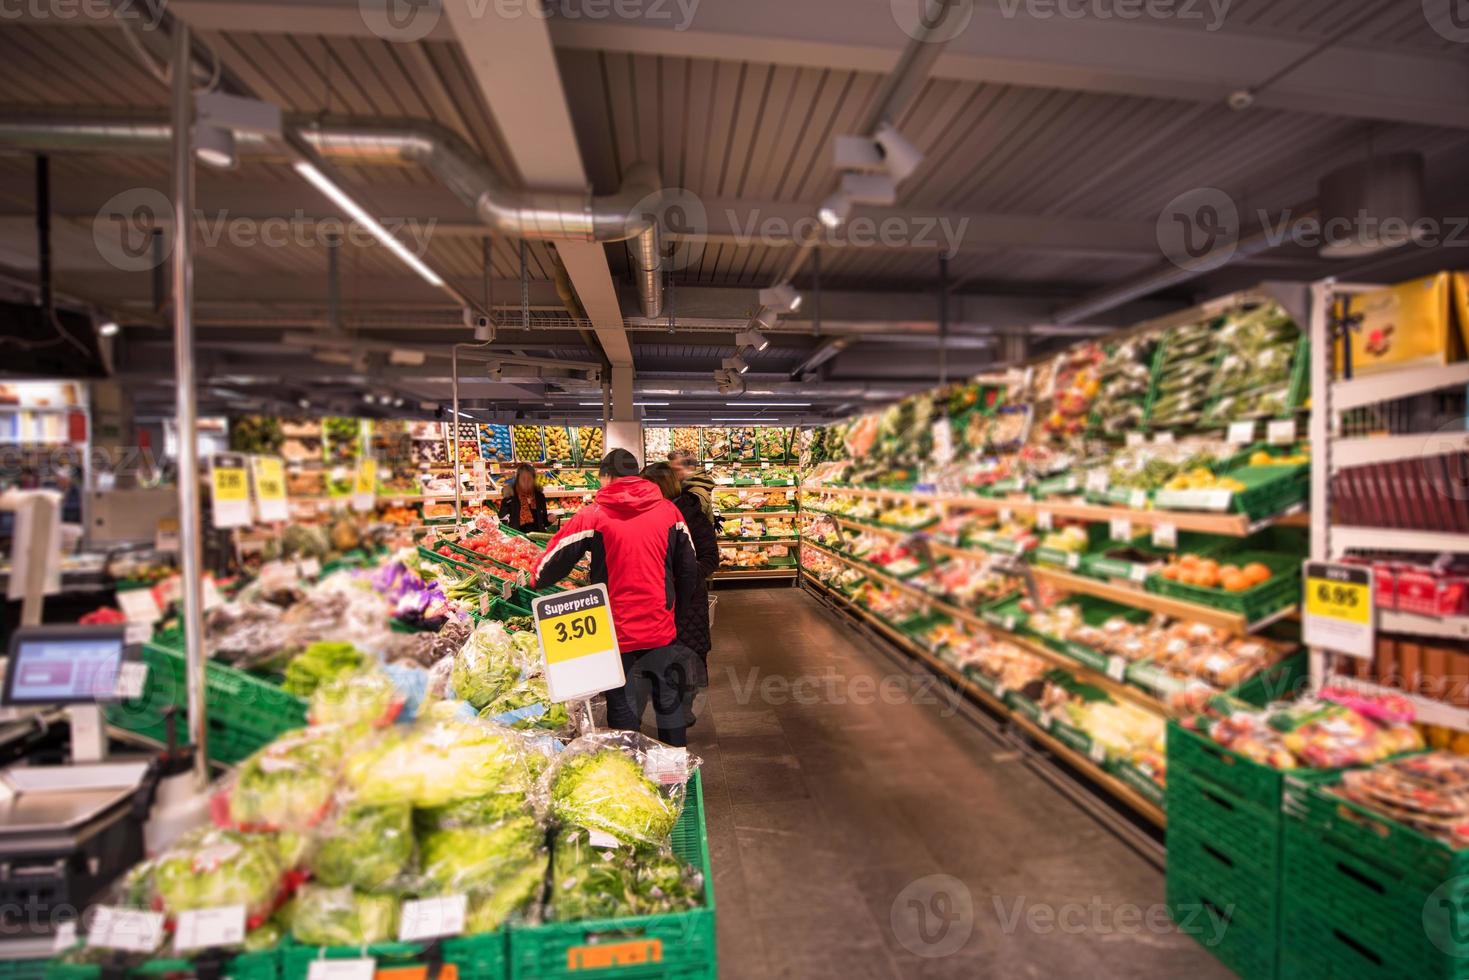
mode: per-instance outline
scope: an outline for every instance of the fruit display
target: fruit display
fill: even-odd
[[[251,454],[278,455],[285,438],[281,422],[276,418],[254,415],[233,418],[229,425],[229,445],[232,452]]]
[[[401,526],[408,526],[418,523],[419,513],[417,509],[405,506],[385,506],[378,513],[378,519],[385,523]]]
[[[720,550],[721,566],[727,569],[742,570],[764,568],[770,566],[770,559],[777,553],[776,549],[753,547],[734,547],[721,545]]]
[[[565,426],[548,426],[543,428],[545,440],[545,460],[552,462],[575,462],[574,453],[574,445],[571,429]]]
[[[536,426],[517,426],[510,427],[515,461],[538,463],[547,460],[542,427]]]
[[[1096,344],[1083,344],[1068,350],[1056,360],[1049,408],[1033,436],[1059,443],[1063,443],[1081,434],[1086,426],[1093,402],[1101,391],[1101,366],[1106,356]]]
[[[1196,467],[1192,469],[1177,473],[1166,482],[1162,489],[1169,491],[1212,490],[1226,490],[1232,492],[1239,492],[1245,490],[1245,485],[1237,479],[1230,477],[1217,475],[1205,467]]]
[[[1214,400],[1205,419],[1208,424],[1222,424],[1233,420],[1280,414],[1288,408],[1289,386],[1299,348],[1300,330],[1290,316],[1276,304],[1271,303],[1227,316],[1214,336],[1220,350],[1218,362],[1209,384],[1208,395]]]
[[[362,421],[354,418],[336,417],[329,417],[323,420],[326,460],[331,461],[342,461],[355,459],[359,455],[361,446]]]
[[[476,423],[466,422],[460,422],[450,435],[450,447],[451,453],[457,444],[460,463],[461,467],[472,467],[475,462],[481,459],[481,446],[479,434],[479,427]]]
[[[448,447],[442,438],[430,440],[414,440],[413,445],[413,461],[419,465],[442,466],[450,464],[450,460]]]
[[[1209,589],[1218,589],[1228,592],[1241,592],[1255,587],[1271,580],[1273,573],[1270,567],[1263,562],[1255,561],[1239,565],[1188,553],[1177,556],[1157,573],[1164,579],[1186,585]]]
[[[711,462],[720,462],[727,461],[732,458],[733,448],[729,430],[707,428],[697,430],[700,440],[700,447],[701,459]]]
[[[1105,465],[1105,479],[1101,481],[1109,491],[1140,491],[1148,493],[1162,489],[1179,474],[1201,471],[1212,473],[1212,467],[1230,454],[1230,448],[1222,443],[1208,440],[1189,440],[1175,443],[1149,443],[1121,449],[1112,455]],[[1093,486],[1093,478],[1088,476],[1088,487]]]
[[[514,450],[510,427],[505,425],[489,424],[478,424],[477,429],[481,457],[488,461],[508,463],[514,459]]]
[[[672,430],[671,439],[671,450],[692,452],[697,456],[700,450],[700,441],[699,430],[691,427],[680,427]]]
[[[604,436],[602,427],[592,426],[584,426],[578,428],[576,432],[578,452],[583,465],[591,465],[599,463],[604,453]]]
[[[911,531],[916,531],[930,526],[938,522],[940,517],[937,511],[928,504],[902,502],[879,514],[877,520],[880,525]]]
[[[1069,525],[1044,534],[1037,547],[1069,553],[1081,553],[1087,550],[1090,544],[1089,536],[1085,527],[1080,525]]]
[[[941,562],[911,580],[912,584],[960,608],[975,609],[984,604],[1011,594],[1018,588],[1018,579],[995,568],[991,561],[982,559],[952,558]]]
[[[1469,761],[1464,756],[1441,751],[1380,762],[1367,769],[1345,772],[1340,784],[1330,789],[1337,795],[1427,834],[1457,850],[1469,847]]]
[[[781,510],[794,509],[795,504],[789,491],[748,488],[717,490],[714,495],[714,506],[717,511],[724,512],[752,511],[777,509]]]
[[[783,461],[791,457],[790,448],[793,430],[770,427],[765,427],[757,430],[757,446],[760,459],[771,461]]]

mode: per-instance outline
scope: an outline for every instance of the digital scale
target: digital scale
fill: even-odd
[[[23,761],[0,770],[0,934],[8,938],[0,947],[0,959],[34,955],[26,946],[50,955],[50,939],[60,921],[78,916],[110,883],[144,856],[143,834],[160,768],[155,755],[108,762],[106,731],[100,705],[116,700],[129,661],[123,627],[40,626],[20,628],[11,637],[0,704],[6,712],[31,713],[62,708],[71,724],[70,763],[59,765],[30,765]]]

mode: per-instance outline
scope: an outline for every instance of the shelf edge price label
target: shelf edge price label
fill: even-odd
[[[368,958],[324,959],[310,960],[307,976],[308,980],[374,980],[376,972],[376,959]]]
[[[543,657],[551,700],[558,702],[620,687],[626,682],[605,585],[597,584],[535,599],[532,610]]]
[[[150,953],[157,949],[163,938],[164,926],[164,914],[157,912],[152,912],[109,906],[99,906],[95,908],[94,917],[87,935],[88,947],[120,950],[129,952]]]
[[[1308,646],[1319,647],[1363,659],[1371,659],[1375,651],[1375,621],[1373,573],[1371,567],[1307,561],[1304,565],[1304,598],[1303,639]]]
[[[283,460],[279,457],[263,456],[251,456],[249,460],[251,477],[254,489],[257,520],[264,522],[276,522],[289,520],[289,508],[286,496]]]
[[[1227,431],[1227,443],[1233,445],[1247,445],[1253,442],[1256,428],[1256,420],[1247,420],[1231,423]]]
[[[184,911],[179,913],[174,936],[174,949],[177,954],[203,948],[236,945],[244,941],[246,921],[245,908],[242,904],[222,907]]]
[[[1177,549],[1178,530],[1176,525],[1169,523],[1161,523],[1154,526],[1152,534],[1152,542],[1155,548],[1170,550]]]
[[[1270,421],[1267,425],[1267,441],[1272,445],[1284,445],[1296,442],[1297,432],[1296,423],[1294,419]]]
[[[455,936],[464,932],[467,914],[467,895],[460,894],[433,898],[405,901],[401,908],[399,928],[399,941],[409,942]]]

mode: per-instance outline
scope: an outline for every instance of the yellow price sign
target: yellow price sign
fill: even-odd
[[[1361,658],[1371,658],[1375,651],[1375,620],[1373,574],[1369,567],[1323,562],[1306,562],[1304,566],[1303,636],[1306,644]]]
[[[620,687],[625,680],[615,629],[605,586],[600,584],[535,599],[532,605],[537,634],[540,640],[551,699],[558,702]]]
[[[224,503],[247,501],[249,497],[248,481],[246,471],[243,467],[217,466],[212,470],[212,481],[214,501]]]
[[[258,457],[254,460],[255,472],[255,484],[257,497],[263,500],[280,500],[286,497],[283,461],[276,457]]]
[[[376,472],[377,462],[373,459],[364,459],[359,462],[356,474],[354,491],[358,494],[374,494],[376,489]]]

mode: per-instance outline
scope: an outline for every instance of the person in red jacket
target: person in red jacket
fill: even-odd
[[[563,581],[584,555],[591,555],[591,581],[605,583],[627,682],[621,689],[606,692],[609,728],[637,731],[649,698],[653,701],[660,740],[671,745],[687,745],[688,706],[692,699],[690,651],[678,645],[675,612],[680,603],[687,604],[698,586],[699,574],[693,541],[677,507],[665,498],[657,485],[638,476],[637,459],[627,450],[614,449],[604,457],[599,472],[602,487],[592,502],[572,517],[551,540],[535,570],[533,588],[541,589]]]

